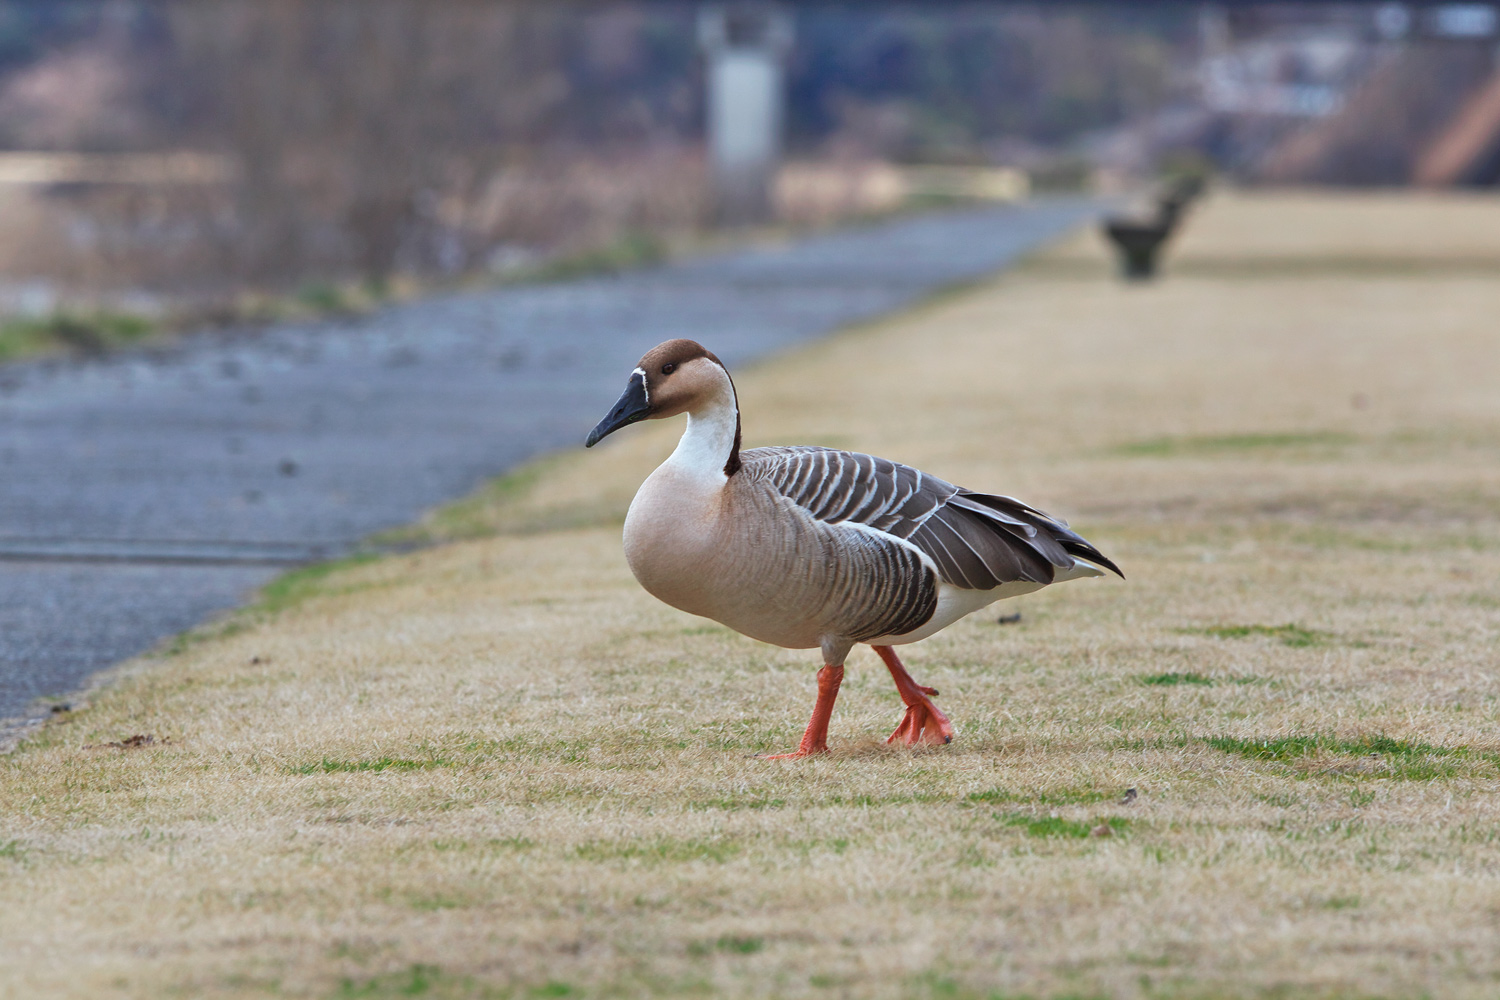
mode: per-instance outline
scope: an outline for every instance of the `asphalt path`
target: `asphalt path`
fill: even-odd
[[[631,366],[646,349],[673,336],[701,340],[732,367],[911,303],[943,287],[989,274],[1088,218],[1097,206],[1085,200],[1039,200],[1028,204],[902,218],[775,246],[728,252],[618,276],[445,295],[344,321],[192,335],[169,347],[86,361],[43,361],[0,367],[0,720],[32,717],[103,669],[240,602],[255,588],[291,566],[338,555],[376,531],[400,525],[536,454],[576,445],[615,399]]]

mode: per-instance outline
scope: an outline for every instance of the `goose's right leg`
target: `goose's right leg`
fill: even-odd
[[[902,722],[888,739],[888,743],[903,741],[909,746],[922,742],[933,744],[945,744],[951,742],[954,732],[950,722],[930,699],[938,694],[936,689],[918,685],[907,671],[892,646],[871,646],[886,664],[907,710]]]

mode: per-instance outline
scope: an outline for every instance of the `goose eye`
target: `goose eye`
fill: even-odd
[[[661,367],[661,375],[670,375],[675,371],[677,366],[673,363],[669,363]]]

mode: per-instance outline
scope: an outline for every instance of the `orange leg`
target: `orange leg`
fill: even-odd
[[[889,670],[907,710],[903,721],[888,739],[888,744],[903,740],[909,746],[922,742],[930,744],[945,744],[951,742],[954,732],[950,722],[930,699],[939,693],[935,689],[918,685],[905,668],[891,646],[872,646]]]
[[[811,719],[797,750],[790,753],[770,755],[763,759],[794,759],[827,752],[827,731],[831,715],[844,674],[844,665],[825,665],[818,673],[818,696]]]

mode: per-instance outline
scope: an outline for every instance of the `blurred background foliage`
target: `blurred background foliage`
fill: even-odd
[[[192,149],[225,157],[232,177],[226,184],[54,185],[48,201],[71,218],[34,222],[64,237],[26,239],[34,271],[77,285],[112,284],[220,298],[234,291],[354,277],[378,286],[398,275],[524,270],[540,258],[587,252],[646,233],[690,232],[705,225],[702,72],[693,4],[619,4],[601,7],[408,0],[202,0],[188,5],[116,1],[0,5],[0,143],[12,150],[110,153]],[[978,7],[943,13],[905,8],[888,13],[816,8],[800,14],[788,74],[788,140],[793,156],[861,161],[984,163],[1037,151],[1157,106],[1172,90],[1173,49],[1191,41],[1189,15],[1098,16],[1062,11]]]
[[[588,4],[404,0],[55,0],[0,3],[0,315],[175,315],[190,323],[316,312],[315,301],[355,308],[434,282],[571,275],[649,261],[709,235],[713,218],[704,148],[704,68],[693,2]],[[1216,171],[1246,182],[1404,184],[1423,170],[1422,150],[1494,71],[1494,44],[1394,45],[1370,34],[1370,5],[1238,7],[1215,23],[1199,5],[919,4],[800,5],[786,65],[786,162],[775,189],[779,225],[819,224],[966,195],[1022,191],[1007,179],[953,174],[960,170],[1020,171],[1032,190],[1131,190],[1165,171]],[[1466,132],[1447,144],[1463,152]]]
[[[791,131],[794,141],[811,146],[855,140],[870,151],[916,159],[988,160],[997,141],[1009,139],[1045,144],[1065,142],[1088,130],[1119,123],[1159,107],[1173,93],[1174,63],[1194,47],[1196,22],[1191,8],[1149,8],[1138,11],[1049,7],[1021,8],[970,6],[945,11],[870,13],[849,9],[805,12],[798,27],[799,52],[791,67],[790,96]]]

